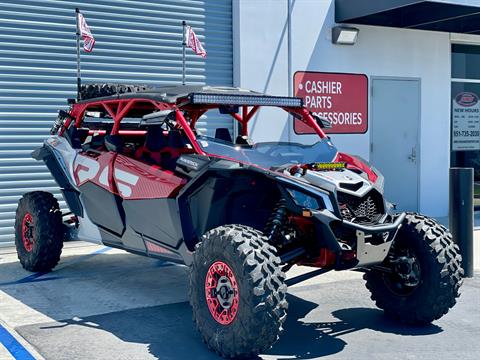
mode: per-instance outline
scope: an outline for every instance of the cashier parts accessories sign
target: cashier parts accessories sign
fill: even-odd
[[[319,116],[326,118],[332,125],[332,129],[326,129],[326,133],[366,133],[368,126],[368,80],[366,75],[360,74],[329,73],[315,72],[304,72],[300,71],[295,73],[294,78],[294,95],[304,99],[304,104],[310,111]],[[314,130],[299,120],[295,120],[294,127],[295,133],[300,134],[313,134]]]
[[[480,104],[479,97],[474,92],[462,92],[454,95],[452,106],[452,150],[455,151],[476,150],[480,150]]]

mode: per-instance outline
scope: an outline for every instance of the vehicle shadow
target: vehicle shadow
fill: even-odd
[[[302,359],[312,359],[334,354],[342,351],[348,343],[340,337],[347,334],[367,329],[384,333],[412,336],[431,335],[443,331],[438,325],[431,325],[424,327],[417,327],[400,324],[385,317],[383,311],[372,308],[349,308],[332,311],[331,315],[339,321],[309,322],[304,320],[305,316],[320,305],[289,294],[289,312],[284,328],[285,330],[280,341],[266,354],[273,355],[279,359],[289,358]]]
[[[81,334],[89,329],[103,330],[127,343],[139,343],[148,345],[148,352],[157,359],[219,359],[216,355],[209,351],[202,342],[191,320],[191,310],[187,302],[178,303],[123,311],[87,317],[65,320],[50,324],[43,324],[38,327],[38,332],[43,332],[44,337],[59,337],[62,331],[70,327],[69,331],[75,332],[81,341],[86,338]],[[284,327],[284,332],[278,343],[265,354],[278,359],[313,359],[341,352],[348,343],[340,337],[346,334],[366,329],[387,333],[415,336],[434,334],[443,331],[440,327],[433,325],[420,328],[402,325],[384,318],[382,311],[370,308],[353,308],[337,310],[330,314],[339,321],[307,322],[301,320],[320,305],[292,295],[288,295],[290,312]],[[68,346],[77,346],[77,344],[70,342]]]

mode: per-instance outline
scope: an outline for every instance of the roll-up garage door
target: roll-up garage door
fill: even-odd
[[[184,0],[143,1],[129,0],[92,0],[76,1],[42,0],[1,0],[0,5],[0,245],[13,241],[13,228],[16,203],[23,192],[38,190],[51,191],[61,200],[60,192],[44,165],[30,158],[31,151],[40,145],[46,137],[59,109],[66,108],[66,98],[75,98],[76,84],[75,20],[75,7],[80,7],[96,39],[96,44],[93,53],[81,53],[82,81],[86,83],[137,83],[157,86],[181,84],[181,54],[182,20],[186,20],[194,29],[207,50],[207,56],[205,60],[187,50],[187,83],[232,86],[232,27],[231,0],[216,1]],[[225,127],[232,129],[232,121],[216,116],[210,123],[210,128]]]

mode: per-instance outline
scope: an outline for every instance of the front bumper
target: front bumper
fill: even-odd
[[[372,234],[377,233],[381,233],[397,231],[404,220],[406,216],[406,213],[401,213],[396,215],[396,219],[391,223],[384,223],[373,225],[364,225],[351,222],[347,221],[341,221],[345,226],[363,232]]]
[[[392,245],[397,233],[405,219],[407,213],[401,213],[393,215],[389,221],[373,225],[364,225],[342,220],[327,210],[312,211],[317,224],[317,236],[322,243],[320,246],[324,246],[337,255],[337,261],[336,268],[350,268],[361,267],[380,263],[384,261]],[[354,240],[354,244],[347,249],[345,245],[338,239],[334,233],[332,225],[334,223],[337,228],[340,227],[351,230],[354,235],[355,239],[350,239],[350,241]],[[342,262],[342,255],[350,251],[355,251],[355,256],[353,260]],[[376,243],[371,243],[372,236],[377,234],[381,235],[376,237]],[[384,241],[378,242],[379,237]],[[388,216],[385,220],[388,221]]]

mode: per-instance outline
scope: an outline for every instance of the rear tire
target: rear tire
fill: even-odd
[[[57,201],[52,194],[40,191],[25,193],[19,201],[16,213],[15,224],[15,241],[18,258],[24,269],[34,272],[40,271],[45,272],[49,271],[55,267],[59,261],[63,245],[63,239],[64,231],[62,221],[62,215]]]
[[[249,227],[240,225],[225,225],[207,232],[197,246],[193,258],[193,263],[190,269],[190,301],[193,313],[193,319],[204,341],[209,348],[221,356],[229,358],[249,358],[269,349],[278,338],[285,320],[287,306],[285,276],[280,269],[280,260],[275,254],[275,249],[267,243],[262,233]],[[226,286],[222,287],[222,280]]]
[[[463,271],[458,246],[453,242],[451,234],[445,227],[440,225],[430,218],[416,214],[408,214],[395,240],[388,258],[383,265],[394,268],[391,260],[403,258],[405,262],[400,265],[407,269],[402,276],[398,270],[392,274],[373,270],[365,274],[366,285],[378,307],[384,310],[386,315],[393,318],[409,324],[427,324],[443,316],[455,305],[462,282]],[[396,270],[403,269],[398,264]]]

